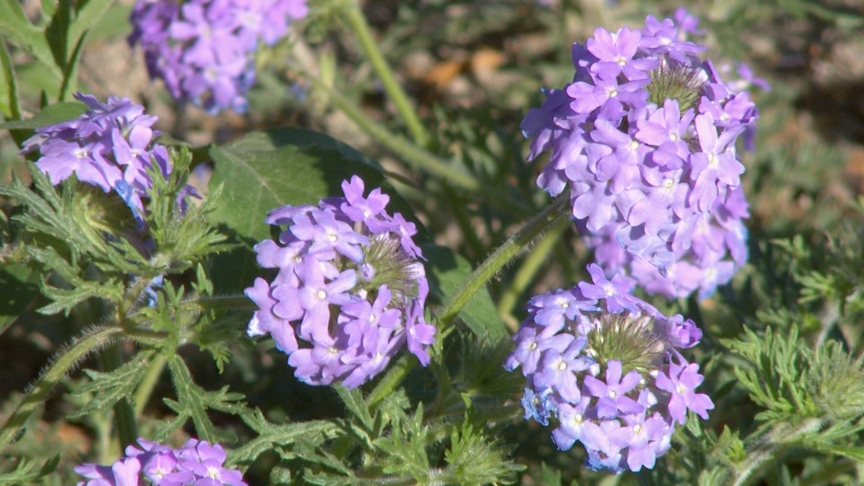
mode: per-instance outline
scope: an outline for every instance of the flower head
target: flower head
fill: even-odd
[[[289,355],[288,363],[296,368],[295,375],[306,383],[324,386],[338,381],[350,388],[358,386],[382,370],[404,344],[425,365],[429,363],[428,346],[434,342],[435,328],[424,321],[425,300],[429,290],[420,250],[411,240],[417,229],[398,213],[391,215],[384,210],[390,198],[376,188],[364,197],[364,183],[358,176],[341,184],[346,197],[324,199],[316,206],[287,206],[270,211],[266,223],[287,226],[276,241],[266,240],[255,246],[260,266],[279,269],[276,278],[270,283],[259,277],[246,293],[259,307],[249,324],[249,336],[270,334],[280,350]]]
[[[618,473],[627,468],[633,471],[653,467],[656,459],[666,451],[676,423],[684,423],[688,409],[705,419],[713,404],[708,396],[694,391],[703,381],[696,364],[687,363],[678,349],[695,345],[702,335],[693,322],[679,315],[669,318],[647,303],[626,293],[630,285],[617,287],[592,265],[589,269],[594,281],[591,285],[584,281],[570,291],[555,291],[533,298],[528,306],[529,316],[515,336],[516,350],[506,359],[505,368],[510,371],[520,367],[527,381],[523,403],[526,419],[532,418],[544,425],[551,425],[553,442],[564,451],[579,441],[588,451],[587,467]],[[563,315],[561,321],[548,319],[542,315],[548,306],[537,306],[537,302],[563,301],[562,294],[570,298],[567,307],[574,311]]]
[[[193,0],[180,4],[171,0],[139,0],[134,7],[130,20],[135,28],[129,39],[131,45],[141,44],[151,78],[161,78],[174,99],[193,102],[213,114],[223,109],[231,109],[241,112],[246,108],[245,94],[255,81],[253,55],[259,40],[268,45],[273,45],[285,36],[290,20],[304,17],[308,11],[305,0]]]
[[[75,174],[78,180],[99,187],[106,193],[114,191],[132,211],[140,226],[144,209],[142,198],[148,198],[154,183],[148,171],[158,171],[166,178],[171,172],[169,153],[165,147],[153,142],[160,133],[152,129],[158,117],[144,114],[143,106],[132,103],[128,98],[109,97],[106,103],[101,103],[94,96],[78,93],[74,97],[87,105],[88,110],[77,119],[36,129],[34,136],[24,142],[22,154],[38,150],[41,155],[36,164],[49,178],[51,183],[55,185]],[[196,191],[189,185],[181,193],[197,196]]]
[[[551,149],[549,161],[536,182],[552,196],[568,191],[573,213],[581,232],[596,251],[597,262],[608,276],[627,273],[649,292],[674,297],[685,296],[697,290],[703,299],[728,280],[747,257],[742,219],[748,216],[739,181],[744,170],[734,146],[739,135],[750,132],[759,113],[745,92],[738,92],[722,80],[712,64],[696,56],[705,48],[687,40],[688,35],[698,33],[696,19],[679,10],[674,19],[647,18],[643,29],[623,28],[613,33],[599,27],[585,45],[573,45],[574,81],[562,89],[550,90],[542,107],[530,110],[521,125],[526,136],[533,138],[529,159]]]
[[[214,486],[246,486],[240,470],[228,469],[223,466],[226,456],[225,450],[218,444],[212,445],[207,442],[191,439],[181,448],[175,449],[139,438],[137,446],[132,444],[126,448],[124,456],[110,466],[101,466],[93,464],[83,464],[74,468],[77,473],[89,480],[80,482],[76,486],[138,486],[146,478],[151,484],[163,486],[181,486],[189,484],[204,484]]]

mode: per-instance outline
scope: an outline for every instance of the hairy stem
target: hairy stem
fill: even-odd
[[[357,36],[360,45],[370,62],[375,72],[379,77],[383,87],[394,103],[397,110],[405,122],[415,142],[419,145],[424,147],[428,145],[429,137],[419,119],[418,115],[411,105],[405,93],[395,79],[393,73],[373,37],[368,24],[357,2],[353,0],[344,10],[346,20]]]
[[[88,333],[66,350],[61,352],[50,367],[45,370],[37,381],[27,392],[12,414],[0,429],[0,451],[4,450],[15,438],[22,426],[39,405],[47,396],[52,388],[83,358],[90,353],[124,336],[124,330],[119,327],[108,327],[97,329]]]
[[[533,248],[515,275],[511,284],[500,297],[497,309],[499,314],[504,321],[511,333],[517,332],[519,323],[512,317],[512,311],[519,297],[525,290],[541,267],[569,225],[569,221],[563,218],[558,220],[557,226],[551,228]]]
[[[444,332],[448,328],[452,321],[478,290],[484,286],[493,276],[537,237],[545,232],[557,227],[562,219],[567,220],[571,214],[566,209],[568,205],[568,197],[564,196],[559,198],[527,223],[514,235],[503,244],[472,273],[460,289],[455,292],[437,315],[439,332]]]

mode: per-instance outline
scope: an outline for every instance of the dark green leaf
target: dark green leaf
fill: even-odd
[[[70,0],[58,0],[57,8],[49,24],[45,30],[45,37],[47,40],[53,56],[55,65],[65,72],[67,67],[67,59],[69,44],[68,32],[71,19],[71,7]]]
[[[340,183],[354,175],[362,176],[368,188],[380,186],[383,181],[381,173],[368,164],[345,158],[339,151],[311,146],[279,146],[284,141],[271,132],[254,132],[227,146],[211,148],[210,154],[217,166],[210,185],[224,184],[224,191],[218,209],[212,213],[211,220],[217,224],[223,223],[239,235],[258,241],[269,237],[269,228],[263,221],[268,211],[285,205],[316,204],[324,197],[342,194]]]
[[[223,186],[223,192],[216,209],[209,215],[212,223],[219,226],[222,233],[230,235],[229,243],[241,243],[240,247],[229,253],[223,253],[210,261],[214,285],[219,292],[234,292],[249,286],[261,271],[255,261],[255,254],[249,249],[257,242],[270,237],[270,230],[264,219],[269,211],[285,205],[317,204],[324,197],[342,195],[341,183],[356,174],[364,180],[367,191],[378,186],[392,197],[387,211],[401,213],[408,219],[414,219],[410,207],[388,185],[374,163],[352,148],[325,135],[306,130],[292,129],[276,129],[265,132],[254,132],[226,146],[211,148],[210,155],[217,166],[210,183],[212,187]],[[429,240],[425,230],[418,224],[421,239]]]
[[[430,287],[430,293],[443,302],[456,292],[472,272],[471,264],[465,259],[445,247],[432,244],[421,244],[421,248],[424,256],[427,260],[426,266]],[[499,315],[488,291],[484,288],[476,294],[472,298],[459,314],[460,319],[464,322],[467,327],[479,337],[495,342],[506,338],[508,334],[505,326]]]

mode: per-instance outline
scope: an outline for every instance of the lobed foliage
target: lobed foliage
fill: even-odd
[[[184,92],[176,103],[160,81],[147,86],[143,55],[129,47],[131,4],[108,0],[0,1],[0,330],[0,484],[86,484],[80,464],[131,464],[205,443],[200,461],[226,450],[219,471],[240,471],[246,484],[355,484],[850,485],[864,482],[864,242],[860,128],[864,115],[851,101],[864,83],[854,52],[864,29],[864,11],[854,2],[812,0],[700,2],[478,1],[406,1],[311,0],[291,11],[290,35],[277,22],[261,41],[241,28],[243,79],[232,85],[230,105],[247,107],[247,113],[212,116],[182,100],[203,104],[210,113],[223,109],[214,92]],[[600,290],[602,279],[584,269],[598,258],[571,222],[568,197],[553,201],[534,181],[562,155],[532,154],[519,122],[547,98],[541,90],[573,84],[572,42],[584,43],[597,28],[640,27],[648,14],[661,18],[684,6],[696,18],[720,78],[745,60],[772,88],[751,92],[760,114],[754,152],[730,148],[746,169],[738,186],[750,203],[746,264],[713,295],[662,297],[637,288],[640,313],[689,319],[703,332],[701,344],[672,352],[705,375],[698,390],[714,404],[706,421],[689,412],[654,465],[614,475],[585,468],[585,449],[559,450],[547,429],[527,419],[532,406],[523,403],[527,378],[505,368],[520,322],[555,323],[533,296],[559,288]],[[408,349],[397,352],[382,373],[350,390],[338,383],[317,387],[301,382],[272,338],[250,339],[247,326],[261,307],[244,293],[259,276],[278,287],[278,267],[262,268],[255,244],[289,245],[291,226],[266,224],[268,210],[333,204],[354,175],[389,198],[385,211],[414,226],[428,288],[425,309],[412,318],[436,328],[426,367]],[[74,123],[89,108],[72,97],[78,91],[132,98],[156,114],[171,168],[163,171],[152,157],[140,214],[118,186],[104,190],[72,176],[53,186],[35,151],[18,154],[26,140],[59,123]],[[582,363],[594,383],[611,360],[592,363],[587,350]],[[157,45],[173,49],[195,49],[186,37]],[[642,326],[633,333],[653,344],[659,332]],[[602,298],[637,299],[618,288]],[[562,332],[572,334],[577,318],[570,314]],[[650,354],[668,368],[672,355]],[[616,408],[606,422],[623,424]],[[283,318],[296,330],[303,318]],[[124,76],[106,74],[116,64]],[[203,195],[190,197],[189,183]]]

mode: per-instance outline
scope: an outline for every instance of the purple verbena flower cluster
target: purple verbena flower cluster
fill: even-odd
[[[107,103],[101,103],[94,96],[78,93],[74,96],[90,108],[76,119],[36,129],[34,136],[24,142],[21,153],[28,153],[39,149],[41,156],[35,165],[47,174],[52,184],[56,185],[68,178],[74,173],[79,181],[100,187],[107,193],[114,190],[130,208],[140,225],[144,208],[142,198],[148,198],[154,183],[148,171],[157,170],[167,177],[171,171],[169,154],[164,146],[152,143],[160,133],[152,129],[158,117],[144,114],[144,107],[134,104],[127,98],[109,97]],[[181,194],[198,196],[193,187],[186,185]]]
[[[246,486],[240,471],[223,467],[227,452],[219,444],[211,445],[207,442],[191,439],[180,449],[175,449],[142,439],[138,439],[139,448],[132,445],[128,446],[125,451],[126,455],[110,466],[104,466],[93,464],[83,464],[73,469],[88,480],[80,482],[76,486],[139,486],[145,478],[155,486],[184,486],[188,485],[201,486]]]
[[[270,284],[258,277],[245,294],[259,306],[248,327],[250,337],[270,333],[279,349],[289,355],[288,363],[296,368],[295,375],[307,384],[324,385],[339,382],[350,389],[358,386],[384,369],[393,355],[407,342],[408,348],[425,365],[429,363],[428,346],[434,342],[435,328],[424,321],[424,309],[428,288],[421,252],[411,239],[416,232],[415,225],[398,213],[391,216],[384,210],[390,198],[377,188],[364,198],[364,181],[356,176],[341,184],[345,197],[324,199],[316,206],[286,206],[271,211],[265,221],[272,225],[288,225],[276,241],[266,240],[256,245],[257,261],[262,267],[278,269],[278,274]]]
[[[599,265],[592,264],[587,267],[594,283],[582,282],[572,289],[549,292],[532,298],[528,305],[529,315],[514,338],[517,347],[504,364],[510,372],[520,366],[528,382],[522,402],[526,419],[532,418],[544,425],[554,424],[553,439],[560,450],[568,450],[577,441],[582,443],[588,454],[585,465],[592,469],[620,473],[627,467],[632,471],[653,467],[656,459],[669,449],[675,423],[685,424],[687,409],[706,419],[714,404],[707,395],[694,392],[703,380],[696,363],[688,363],[677,349],[695,346],[703,335],[693,322],[680,316],[666,317],[655,308],[629,293],[635,283],[634,279],[620,275],[607,279]]]
[[[232,109],[239,112],[245,111],[247,104],[245,94],[255,82],[253,54],[259,41],[271,46],[286,35],[290,20],[304,17],[308,11],[305,0],[191,0],[180,3],[173,0],[138,0],[130,17],[134,29],[129,39],[130,45],[141,44],[151,78],[161,78],[174,99],[192,102],[203,107],[209,113],[214,114],[223,109]]]
[[[681,10],[675,20],[647,17],[645,29],[633,30],[625,27],[613,33],[599,27],[585,45],[573,45],[574,81],[563,89],[552,89],[541,107],[530,110],[521,125],[526,137],[533,137],[529,160],[550,149],[550,160],[538,178],[537,184],[553,196],[568,190],[574,218],[607,275],[628,271],[649,293],[660,293],[670,298],[686,296],[698,289],[700,298],[710,297],[718,285],[726,283],[747,258],[746,229],[741,219],[748,217],[748,206],[739,183],[745,169],[735,151],[736,138],[753,127],[759,113],[746,92],[735,92],[720,77],[710,60],[702,62],[696,54],[704,48],[686,40],[688,33],[696,33],[697,20]]]

